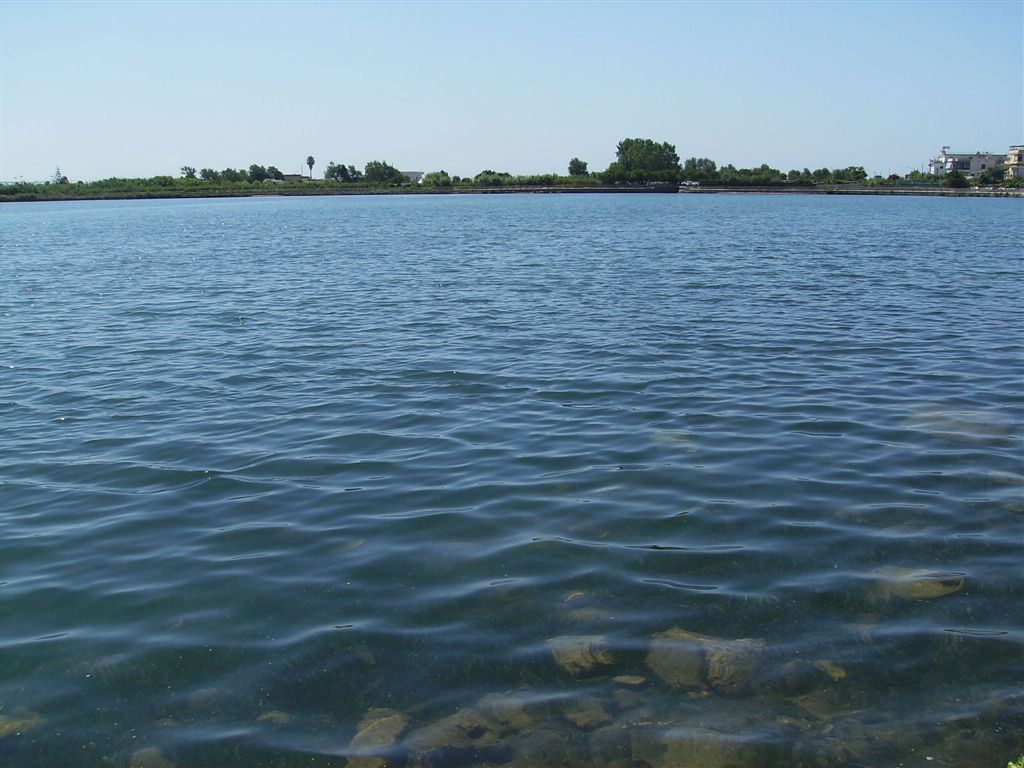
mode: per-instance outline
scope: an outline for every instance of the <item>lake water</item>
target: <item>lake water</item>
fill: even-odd
[[[727,195],[516,195],[107,202],[5,205],[0,210],[2,525],[0,761],[4,766],[528,766],[1003,766],[1023,749],[1024,348],[1021,200]]]

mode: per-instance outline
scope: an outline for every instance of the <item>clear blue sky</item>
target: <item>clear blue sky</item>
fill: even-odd
[[[310,153],[317,159],[316,176],[331,160],[361,167],[371,159],[385,160],[401,169],[474,174],[485,168],[516,173],[564,171],[571,156],[580,156],[596,171],[608,166],[620,138],[643,137],[674,143],[681,157],[702,156],[743,167],[767,163],[779,168],[864,165],[871,174],[917,169],[940,149],[1005,151],[1010,143],[1024,143],[1024,2],[688,2],[626,3],[60,2],[0,0],[0,179],[48,179],[58,165],[72,180],[178,173],[181,164],[219,169],[260,163],[296,173]]]

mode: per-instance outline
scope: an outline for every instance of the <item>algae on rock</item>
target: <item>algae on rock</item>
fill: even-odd
[[[384,768],[387,764],[386,756],[382,754],[394,746],[408,725],[408,718],[403,714],[395,710],[383,708],[369,710],[358,725],[356,733],[349,744],[352,755],[347,764],[349,768]]]
[[[43,726],[47,721],[44,717],[30,710],[20,707],[13,710],[11,715],[0,714],[0,739],[13,735],[32,732]]]
[[[730,640],[703,635],[676,627],[653,635],[646,661],[648,667],[661,679],[674,687],[702,688],[709,686],[722,693],[732,694],[744,692],[750,687],[759,670],[765,645],[763,640],[746,638]]]
[[[958,573],[944,573],[918,569],[887,566],[874,571],[875,578],[869,595],[876,602],[888,602],[895,598],[910,600],[922,600],[933,599],[957,592],[963,587],[963,575]]]
[[[584,636],[566,635],[553,638],[547,642],[557,666],[574,675],[590,671],[598,667],[611,665],[614,661],[613,656],[607,648],[606,639],[602,636]]]

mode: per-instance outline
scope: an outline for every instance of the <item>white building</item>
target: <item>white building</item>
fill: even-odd
[[[1009,148],[1005,162],[1005,178],[1024,178],[1024,145],[1012,145]]]
[[[1006,155],[987,152],[963,153],[951,153],[948,146],[944,146],[936,158],[932,159],[929,164],[929,173],[933,175],[942,176],[954,170],[958,171],[968,178],[975,178],[985,171],[1001,170],[1006,160]]]
[[[411,183],[421,183],[425,174],[421,171],[400,171],[405,178]]]

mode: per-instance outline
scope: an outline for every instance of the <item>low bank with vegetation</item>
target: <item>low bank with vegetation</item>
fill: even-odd
[[[615,159],[605,171],[589,172],[587,162],[575,157],[568,163],[568,175],[552,174],[519,175],[486,169],[472,177],[460,177],[439,169],[419,177],[404,173],[385,161],[369,161],[361,171],[352,165],[329,162],[321,179],[313,179],[314,157],[308,157],[309,176],[283,174],[277,167],[252,164],[247,170],[182,167],[179,176],[162,175],[149,178],[111,178],[88,182],[72,182],[58,169],[51,180],[41,183],[0,184],[0,201],[18,201],[221,197],[225,196],[426,193],[551,190],[558,191],[664,191],[671,186],[685,189],[704,188],[769,191],[876,192],[926,193],[942,189],[993,188],[997,190],[1022,189],[1024,179],[1005,180],[991,173],[970,181],[956,171],[942,178],[913,171],[905,176],[869,177],[862,167],[778,170],[766,164],[753,168],[738,168],[730,164],[720,167],[712,159],[692,157],[681,163],[674,144],[638,138],[619,141]]]

